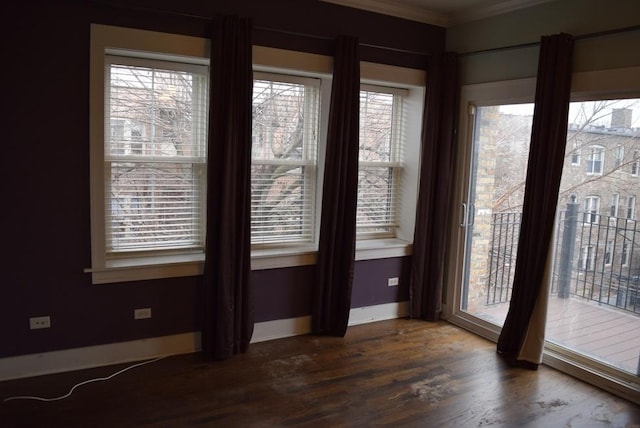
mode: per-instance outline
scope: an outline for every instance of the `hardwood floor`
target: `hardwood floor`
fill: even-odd
[[[55,402],[15,400],[0,404],[0,427],[262,427],[285,426],[338,427],[396,426],[421,427],[521,427],[640,427],[640,407],[544,366],[535,372],[506,366],[496,353],[494,344],[446,323],[429,323],[413,320],[392,320],[350,327],[345,338],[301,336],[251,345],[249,352],[221,362],[202,362],[198,354],[171,357],[130,370],[108,381],[88,384],[78,388],[69,398]],[[0,383],[0,399],[15,395],[58,396],[67,393],[72,386],[84,380],[109,375],[129,365],[114,366]]]

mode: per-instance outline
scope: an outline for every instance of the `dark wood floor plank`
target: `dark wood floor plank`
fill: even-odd
[[[446,323],[429,323],[413,320],[389,320],[350,328],[345,338],[302,336],[251,345],[249,352],[221,362],[203,362],[197,354],[170,357],[129,371],[109,381],[82,386],[68,399],[57,402],[11,401],[0,405],[0,427],[272,427],[276,426],[343,427],[391,426],[442,427],[528,426],[535,427],[633,427],[640,423],[640,409],[633,404],[544,366],[535,372],[509,367],[496,354],[494,344]],[[60,395],[80,381],[110,374],[127,365],[114,366],[0,383],[0,398],[16,395]]]

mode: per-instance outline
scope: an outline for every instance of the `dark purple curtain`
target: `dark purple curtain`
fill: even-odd
[[[355,245],[359,142],[359,102],[360,72],[358,39],[353,37],[342,36],[337,39],[332,86],[322,201],[322,213],[312,313],[312,333],[343,337],[346,332],[349,317],[355,252]]]
[[[565,151],[571,80],[573,38],[566,34],[541,37],[534,113],[521,226],[514,277],[513,290],[510,306],[497,346],[498,351],[507,361],[535,369],[537,365],[527,361],[519,361],[518,356],[524,341],[538,295],[541,288],[551,242]]]
[[[427,69],[427,83],[422,132],[422,141],[420,177],[411,265],[410,289],[411,317],[428,320],[438,320],[440,311],[445,267],[446,233],[451,217],[450,210],[454,168],[456,115],[458,87],[457,70],[457,55],[453,53],[441,53],[430,58]]]
[[[253,310],[251,298],[250,273],[250,171],[251,145],[252,91],[252,25],[250,20],[231,16],[214,19],[211,44],[210,99],[208,153],[207,210],[206,259],[203,278],[203,301],[202,350],[206,359],[223,359],[247,350],[253,331]]]

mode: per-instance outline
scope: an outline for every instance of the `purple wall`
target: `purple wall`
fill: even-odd
[[[252,276],[256,318],[256,322],[311,315],[312,288],[314,282],[315,266],[299,266],[301,267],[254,271]],[[410,257],[361,261],[355,263],[351,306],[354,308],[408,300],[409,263]],[[388,287],[387,282],[388,277],[398,277],[400,285],[395,287]]]
[[[9,67],[4,67],[3,101],[5,106],[3,121],[2,215],[5,250],[0,271],[0,357],[19,355],[144,338],[199,330],[199,278],[193,277],[92,286],[90,275],[82,272],[90,265],[89,162],[89,32],[91,22],[197,35],[207,35],[209,23],[203,19],[137,10],[124,10],[94,2],[69,1],[23,3],[5,9],[13,14],[3,27],[3,57],[11,59]],[[380,57],[379,61],[402,65],[424,63],[428,54],[444,48],[444,29],[309,0],[254,1],[208,2],[186,0],[182,2],[156,1],[133,1],[126,4],[180,7],[183,13],[212,16],[221,12],[236,12],[253,17],[257,26],[256,43],[316,52],[331,51],[330,38],[342,32],[359,35],[362,42],[420,53],[406,54],[370,48],[362,59]],[[253,272],[257,322],[310,314],[311,283],[315,266]],[[357,262],[353,298],[354,307],[406,299],[407,258]],[[42,315],[52,316],[52,329],[29,331],[27,318]],[[133,321],[132,311],[140,307],[152,307],[153,319],[146,321]],[[401,276],[401,287],[386,287],[386,277]],[[314,37],[287,35],[281,31],[310,34]]]

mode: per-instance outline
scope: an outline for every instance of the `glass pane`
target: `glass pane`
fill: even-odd
[[[108,199],[108,219],[107,248],[110,253],[145,249],[200,248],[204,245],[201,227],[202,202],[199,190],[199,177],[203,171],[204,165],[196,165],[185,163],[112,163],[110,171],[112,179]]]
[[[522,209],[533,112],[532,104],[477,107],[476,114],[467,220],[466,225],[465,262],[461,309],[470,314],[501,326],[505,319],[511,294],[511,285],[515,268],[520,221]]]
[[[251,244],[271,244],[289,242],[312,242],[314,235],[315,168],[318,113],[318,89],[309,85],[271,80],[254,80],[253,90],[252,153],[251,178]]]
[[[359,170],[358,187],[357,221],[358,233],[365,233],[388,232],[395,224],[394,187],[394,168],[388,167],[373,167],[361,166]]]
[[[117,65],[113,64],[110,68],[109,104],[106,152],[107,158],[121,156],[180,157],[205,157],[206,111],[204,107],[206,76],[193,73],[134,66]]]
[[[359,161],[389,162],[394,160],[392,144],[393,142],[392,138],[394,111],[394,94],[366,91],[360,91],[360,122]]]
[[[602,100],[571,103],[565,160],[559,198],[557,226],[554,245],[554,260],[547,326],[547,340],[621,370],[637,375],[639,369],[640,333],[640,230],[635,216],[637,195],[640,191],[640,179],[634,172],[634,154],[640,147],[640,100]],[[584,153],[586,164],[578,165],[571,161],[578,152]]]

